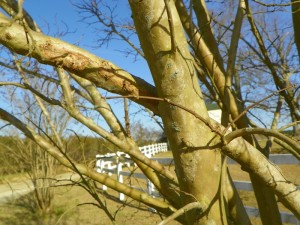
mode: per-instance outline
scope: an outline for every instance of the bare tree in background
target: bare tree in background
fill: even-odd
[[[11,144],[5,148],[5,152],[2,152],[2,157],[4,157],[2,164],[7,165],[11,173],[15,171],[23,171],[29,176],[29,180],[32,182],[34,189],[33,195],[29,195],[26,204],[30,204],[32,208],[36,209],[36,214],[40,216],[42,222],[42,219],[53,213],[52,203],[54,193],[53,188],[56,182],[55,178],[56,174],[57,161],[46,152],[38,145],[30,139],[19,137],[16,134],[9,138],[11,139]],[[13,92],[17,91],[11,86],[6,86],[8,95],[7,97],[8,101],[4,104],[11,104],[15,114],[23,115],[22,116],[26,122],[34,127],[35,132],[43,136],[48,137],[53,136],[53,130],[57,131],[57,136],[62,137],[70,117],[63,111],[58,108],[52,107],[44,103],[36,95],[32,95],[26,92],[17,94]],[[10,66],[16,69],[16,73],[11,73],[10,76],[18,79],[18,74],[24,81],[24,83],[29,83],[35,88],[40,85],[31,77],[26,77],[24,72],[18,60],[13,56],[12,64],[8,64],[5,66]],[[48,84],[44,83],[43,92],[47,92],[49,97],[54,97],[57,93],[57,89],[55,84]],[[53,144],[56,144],[57,140],[52,137]],[[38,68],[35,68],[38,74]]]
[[[11,85],[21,92],[27,92],[49,106],[60,107],[74,119],[127,153],[154,185],[165,199],[154,198],[125,184],[121,184],[104,174],[99,174],[87,165],[72,159],[65,154],[64,147],[56,131],[57,127],[51,127],[53,136],[49,137],[38,131],[22,115],[0,108],[0,119],[12,124],[65,166],[80,174],[120,192],[153,208],[166,216],[170,216],[184,224],[251,224],[227,170],[226,156],[233,158],[250,174],[263,224],[281,224],[280,216],[275,196],[300,219],[300,192],[294,184],[285,179],[279,168],[268,160],[268,146],[261,148],[257,146],[254,134],[261,134],[270,137],[270,143],[276,139],[285,143],[285,147],[299,159],[299,142],[280,133],[277,120],[281,112],[280,104],[284,103],[288,109],[292,124],[287,126],[297,126],[300,118],[298,95],[299,87],[298,66],[290,67],[294,62],[292,56],[287,63],[285,57],[274,60],[274,51],[279,56],[295,45],[281,46],[290,42],[284,40],[286,33],[258,24],[267,20],[260,20],[265,16],[277,18],[280,8],[290,6],[290,3],[278,5],[240,0],[238,4],[214,2],[207,6],[204,0],[184,2],[180,0],[153,0],[129,1],[132,17],[126,24],[117,22],[115,15],[113,3],[104,1],[84,1],[76,6],[83,13],[87,13],[87,18],[92,15],[101,24],[106,35],[99,39],[100,45],[115,37],[126,42],[131,49],[127,53],[136,53],[147,61],[155,86],[125,71],[115,65],[80,48],[44,34],[40,30],[26,11],[22,9],[22,1],[17,2],[1,0],[0,5],[6,13],[0,13],[0,43],[18,57],[19,73],[22,79],[13,81],[4,80],[2,85]],[[147,108],[162,118],[164,129],[172,150],[176,169],[176,176],[160,164],[144,156],[139,150],[137,145],[115,115],[105,98],[98,92],[100,88],[127,98]],[[249,110],[274,96],[280,96],[273,106],[274,117],[270,129],[262,128],[249,119]],[[244,79],[245,75],[256,73],[254,77],[262,80],[267,73],[269,78],[265,85],[272,93],[254,101],[252,106],[245,90],[246,84],[256,86],[255,79]],[[217,103],[222,111],[222,124],[217,123],[209,118],[202,89],[208,97]],[[41,74],[35,73],[33,66],[42,63],[54,67],[55,75]],[[60,94],[53,97],[42,89],[44,82],[57,85]],[[227,7],[235,8],[235,15],[219,19],[218,15]],[[17,69],[10,65],[7,54],[1,63],[9,70]],[[110,129],[105,129],[98,124],[97,116],[103,118]],[[294,28],[298,27],[297,20],[298,13],[294,13]],[[39,86],[28,80],[27,76],[33,76]],[[43,116],[51,124],[50,118],[44,110]],[[139,43],[134,42],[133,36],[138,37]],[[257,3],[259,12],[253,11]],[[295,41],[300,38],[295,31]],[[26,66],[29,59],[34,63]]]

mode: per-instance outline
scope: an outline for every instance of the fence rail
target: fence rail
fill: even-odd
[[[115,153],[111,153],[103,155],[96,155],[96,166],[97,172],[102,173],[108,173],[109,175],[116,174],[117,178],[119,182],[123,183],[123,178],[124,176],[132,178],[143,179],[146,181],[147,185],[146,192],[150,195],[157,197],[160,195],[155,189],[154,185],[150,182],[144,174],[135,172],[135,173],[128,171],[123,171],[124,166],[131,167],[129,166],[135,165],[128,155],[122,152]],[[140,149],[146,156],[151,158],[155,160],[164,165],[173,165],[174,163],[173,158],[169,157],[163,158],[154,158],[152,157],[159,153],[168,151],[167,143],[161,143],[157,144],[140,147]],[[289,154],[271,154],[269,158],[271,162],[278,164],[299,165],[300,163],[293,155]],[[286,212],[280,212],[281,216],[282,222],[291,224],[300,225],[299,221],[293,214]],[[253,191],[252,183],[248,181],[237,181],[233,181],[235,186],[238,190]],[[259,217],[259,213],[258,209],[253,207],[245,206],[246,211],[250,217]],[[125,197],[123,193],[119,193],[119,199],[123,201]],[[228,158],[228,164],[238,164],[233,160]],[[107,187],[103,185],[102,189],[107,191]],[[140,189],[139,186],[135,188]],[[300,186],[297,187],[300,189]]]

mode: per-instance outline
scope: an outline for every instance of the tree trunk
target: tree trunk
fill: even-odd
[[[300,54],[300,2],[297,0],[291,0],[292,5],[291,3],[292,15],[293,21],[294,35],[295,43],[297,47],[298,53],[299,56]],[[300,62],[300,59],[299,60]]]
[[[192,110],[203,117],[204,119],[208,120],[208,114],[206,108],[193,66],[193,59],[190,55],[185,36],[181,23],[173,2],[168,2],[169,8],[165,6],[164,1],[138,1],[130,0],[134,21],[145,56],[151,71],[157,88],[158,96],[169,100]],[[205,124],[190,113],[178,107],[162,102],[159,106],[159,110],[164,124],[166,133],[173,153],[176,168],[176,172],[179,180],[183,205],[192,202],[197,201],[206,206],[210,209],[202,213],[196,210],[189,211],[186,216],[187,224],[222,224],[222,210],[220,204],[221,155],[217,148],[213,146],[216,141],[215,135]]]

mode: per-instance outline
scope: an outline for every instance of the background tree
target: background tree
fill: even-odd
[[[266,21],[260,19],[268,16],[277,18],[280,5],[256,3],[240,0],[237,5],[232,2],[206,5],[205,1],[191,1],[186,4],[181,0],[149,1],[129,1],[132,17],[126,24],[116,22],[113,3],[102,1],[84,1],[76,6],[85,14],[95,16],[96,22],[101,24],[106,36],[98,39],[103,43],[111,38],[117,37],[123,40],[147,62],[154,80],[155,87],[136,76],[132,75],[113,64],[80,48],[44,34],[39,29],[26,11],[22,10],[22,1],[17,2],[2,0],[0,5],[5,12],[0,14],[0,43],[12,52],[19,55],[17,62],[20,80],[2,84],[15,86],[21,92],[26,92],[51,105],[62,108],[74,119],[128,154],[155,186],[165,199],[153,198],[127,185],[118,183],[104,174],[98,174],[87,165],[76,161],[68,156],[64,146],[55,131],[56,127],[52,128],[53,137],[42,135],[20,115],[0,108],[0,118],[15,126],[65,166],[80,174],[88,177],[147,205],[166,215],[177,214],[176,219],[184,224],[251,224],[226,169],[226,155],[236,160],[251,177],[263,224],[281,224],[277,203],[274,195],[300,219],[300,194],[295,185],[285,179],[276,166],[267,159],[269,146],[262,148],[256,145],[255,134],[261,134],[284,141],[292,153],[299,159],[299,143],[276,130],[277,119],[281,110],[280,105],[282,101],[289,110],[289,115],[294,126],[299,122],[299,103],[297,99],[299,80],[296,75],[298,70],[293,57],[289,57],[289,48],[295,47],[284,40],[282,30],[275,29],[270,31],[260,23]],[[147,158],[139,151],[138,146],[126,131],[99,90],[99,88],[121,95],[144,106],[162,118],[165,133],[169,141],[175,162],[176,176],[158,163]],[[274,106],[274,117],[271,129],[260,128],[249,119],[249,110],[273,96],[280,96]],[[265,82],[272,94],[251,105],[244,84],[254,85],[252,77],[264,78],[269,75]],[[222,110],[222,126],[209,118],[202,89],[211,100],[217,102]],[[49,83],[57,85],[58,95],[52,97],[42,89],[43,85],[35,86],[32,81],[28,82],[28,75],[35,77],[38,84]],[[54,67],[55,74],[35,74],[33,65],[40,65],[39,62]],[[222,7],[236,7],[236,16],[218,17]],[[101,116],[107,124],[107,128],[101,127],[97,119]],[[263,13],[252,12],[256,5],[251,4],[259,4],[258,10],[264,9]],[[3,63],[8,70],[13,70],[6,59]],[[23,69],[28,61],[27,56],[33,61],[28,67]],[[257,74],[248,79],[248,72]],[[191,207],[180,214],[182,207]],[[256,56],[248,61],[242,58]],[[47,118],[47,113],[43,112],[43,117]],[[98,201],[101,208],[107,209]],[[281,55],[287,52],[287,57]],[[228,132],[230,126],[233,131]],[[137,37],[139,42],[133,40]]]
[[[43,150],[42,148],[30,139],[22,137],[18,131],[14,130],[9,130],[5,137],[3,137],[4,142],[1,144],[5,147],[1,150],[2,166],[6,166],[7,170],[6,172],[11,174],[19,172],[25,173],[28,177],[34,188],[33,194],[27,196],[27,201],[25,205],[30,206],[39,224],[51,223],[51,215],[53,212],[52,204],[54,195],[53,187],[56,182],[55,178],[57,171],[57,161]],[[59,108],[51,107],[44,103],[35,95],[31,95],[25,92],[21,93],[16,93],[16,89],[11,86],[6,86],[7,97],[2,103],[9,105],[14,111],[14,113],[20,115],[26,121],[34,127],[35,132],[43,136],[50,137],[54,144],[58,143],[52,131],[55,130],[57,137],[62,137],[70,117],[63,111],[59,110]],[[14,56],[11,63],[4,66],[16,68],[10,75],[11,79],[23,79],[25,83],[30,83],[34,88],[40,85],[31,77],[26,77],[18,60]],[[53,84],[49,84],[44,83],[42,90],[47,93],[49,97],[55,97],[57,90]],[[36,74],[40,70],[35,64]],[[5,145],[6,140],[11,142]],[[44,113],[44,117],[40,116]]]

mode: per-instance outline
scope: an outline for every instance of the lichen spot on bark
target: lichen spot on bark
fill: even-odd
[[[155,12],[152,10],[147,10],[147,13],[143,15],[141,13],[139,16],[144,19],[144,26],[145,24],[144,28],[143,26],[144,30],[149,32],[152,26],[153,22],[152,22],[154,18]]]
[[[183,71],[182,67],[179,65],[181,64],[177,65],[177,64],[172,58],[168,58],[165,64],[163,72],[163,76],[168,76],[171,82],[172,81],[177,80],[181,78]]]
[[[220,170],[220,165],[219,164],[215,164],[213,168],[213,169],[215,172],[219,172]]]
[[[172,122],[171,126],[172,130],[176,132],[180,132],[181,131],[180,127],[178,123],[174,121],[175,122]]]
[[[211,219],[208,219],[206,224],[209,225],[216,225],[216,224],[215,220]]]

